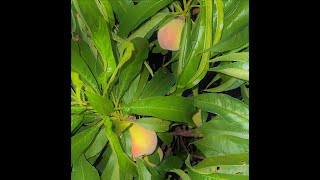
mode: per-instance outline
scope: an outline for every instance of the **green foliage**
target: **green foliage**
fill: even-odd
[[[128,8],[127,15],[126,17],[120,20],[119,29],[119,36],[125,38],[129,33],[131,31],[138,27],[139,25],[153,15],[158,11],[170,3],[174,1],[172,0],[142,0],[136,5],[130,8]]]
[[[71,118],[71,132],[72,132],[79,126],[82,121],[83,117],[83,115],[79,115],[75,114],[76,115],[72,115]]]
[[[92,0],[72,0],[71,5],[71,119],[71,178],[75,180],[87,179],[118,180],[128,180],[137,179],[145,180],[180,179],[184,180],[197,179],[226,180],[249,179],[249,37],[249,0]],[[158,145],[154,152],[135,158],[131,157],[134,149],[129,129],[132,124],[137,124],[148,130],[156,132]],[[172,52],[162,49],[157,39],[157,30],[174,18],[180,18],[186,21],[181,34],[179,50]],[[192,16],[191,11],[199,7],[201,12]],[[144,145],[150,144],[143,138],[137,140]]]
[[[152,116],[157,117],[162,119],[176,122],[180,122],[191,123],[192,121],[191,119],[196,110],[191,99],[189,99],[179,96],[159,96],[155,97],[147,98],[135,101],[122,107],[123,111],[129,113],[140,114],[138,115]]]
[[[165,72],[165,70],[161,69],[160,69],[156,72],[155,72],[153,77],[146,85],[140,97],[140,99],[156,96],[162,96],[166,95],[174,84],[175,82],[175,78],[173,74],[171,73]]]
[[[110,114],[114,110],[113,105],[111,101],[105,97],[98,95],[89,91],[86,91],[86,94],[88,98],[89,102],[94,109],[99,113],[106,116]]]
[[[171,123],[172,122],[162,120],[158,118],[151,118],[145,117],[147,118],[141,118],[134,121],[134,123],[138,124],[150,130],[152,130],[156,132],[165,132],[169,130],[169,126]]]
[[[87,160],[84,156],[83,154],[74,164],[73,169],[71,175],[71,179],[74,180],[100,180],[98,172]]]
[[[96,155],[100,152],[101,152],[104,147],[108,141],[106,134],[106,131],[104,126],[103,128],[101,128],[97,135],[88,149],[86,150],[85,155],[88,158],[92,157]]]
[[[71,41],[71,66],[72,70],[80,75],[82,80],[89,86],[90,86],[97,92],[99,92],[99,87],[97,79],[94,76],[90,68],[80,55],[78,44],[72,40]]]
[[[139,180],[144,180],[151,179],[151,174],[148,170],[146,166],[143,161],[144,160],[138,159],[137,162],[137,167],[138,165],[137,170],[138,170]]]
[[[119,84],[118,89],[119,87],[119,91],[118,98],[122,97],[123,93],[129,88],[131,83],[141,70],[142,65],[144,60],[148,57],[148,42],[146,39],[138,37],[134,39],[130,42],[132,42],[134,46],[134,50],[132,55],[130,59],[123,65],[121,73],[119,77]]]
[[[73,164],[90,144],[94,138],[99,129],[97,126],[93,126],[95,127],[91,127],[75,135],[71,138],[71,152],[72,150],[71,157],[71,161]]]

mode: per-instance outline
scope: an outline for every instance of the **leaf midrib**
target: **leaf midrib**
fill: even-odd
[[[146,109],[146,108],[151,109],[166,110],[173,111],[182,112],[186,112],[182,109],[176,109],[168,108],[154,107],[147,107],[143,106],[143,107],[136,106],[134,107],[129,107],[129,109]]]

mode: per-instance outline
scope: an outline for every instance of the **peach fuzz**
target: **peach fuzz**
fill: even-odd
[[[132,147],[132,154],[133,158],[135,158],[140,157],[144,155],[148,155],[152,154],[155,150],[157,146],[157,136],[155,132],[147,129],[137,124],[133,124],[129,129],[131,137]]]
[[[161,48],[166,50],[175,51],[179,50],[181,35],[185,22],[185,18],[183,17],[179,17],[172,20],[168,23],[159,29],[158,33],[157,34],[158,41]]]

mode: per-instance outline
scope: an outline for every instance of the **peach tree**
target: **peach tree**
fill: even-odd
[[[71,178],[75,180],[110,180],[137,179],[141,180],[158,179],[236,179],[249,179],[249,65],[248,0],[71,0],[71,8],[71,128]]]

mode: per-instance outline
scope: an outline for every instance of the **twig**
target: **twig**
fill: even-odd
[[[165,152],[165,157],[170,155],[171,151],[172,153],[173,146],[169,147],[168,148]]]
[[[174,138],[174,142],[172,143],[170,147],[168,147],[168,148],[165,152],[165,156],[171,155],[170,154],[172,151],[176,143],[178,138]]]
[[[188,148],[186,147],[184,143],[185,143],[182,136],[179,136],[180,139],[180,143],[185,151],[188,152],[189,152]]]
[[[206,158],[204,156],[194,155],[190,154],[192,158],[195,158],[203,160]]]
[[[179,127],[176,127],[175,131],[172,132],[173,135],[176,136],[192,137],[198,138],[203,137],[202,135],[198,134],[194,134],[192,133],[192,129],[181,129],[181,127],[177,126]]]
[[[164,151],[166,147],[166,144],[164,142],[161,146],[162,151]]]

